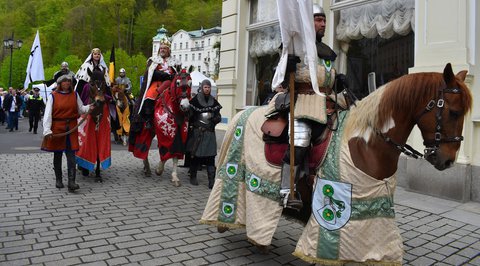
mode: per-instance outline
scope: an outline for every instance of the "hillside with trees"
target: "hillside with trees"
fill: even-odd
[[[39,30],[46,79],[50,79],[55,71],[59,70],[61,61],[68,61],[72,71],[76,72],[93,47],[97,47],[101,49],[105,59],[108,65],[112,44],[115,48],[116,76],[120,68],[125,68],[134,85],[134,92],[138,91],[139,77],[144,72],[146,59],[151,56],[152,39],[156,34],[157,29],[163,25],[168,30],[170,35],[180,29],[191,30],[220,26],[222,4],[221,0],[116,0],[1,0],[0,5],[0,31],[4,39],[8,39],[14,34],[14,40],[22,39],[23,43],[22,49],[13,49],[12,80],[12,87],[22,87],[26,75],[25,71],[31,47],[37,30]],[[2,49],[0,71],[0,86],[5,88],[8,84],[10,65],[10,49]]]

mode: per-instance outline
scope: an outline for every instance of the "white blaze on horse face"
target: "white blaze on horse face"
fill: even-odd
[[[190,103],[189,105],[189,100],[187,98],[183,98],[180,103],[180,109],[181,107],[182,111],[185,111],[189,109]]]

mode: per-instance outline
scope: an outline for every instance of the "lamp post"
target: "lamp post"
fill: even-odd
[[[4,49],[10,49],[10,64],[9,83],[9,87],[11,87],[12,79],[12,73],[13,55],[13,49],[19,49],[22,47],[23,43],[23,41],[18,39],[15,46],[14,35],[12,32],[12,37],[8,39],[4,39],[3,43],[4,45]]]

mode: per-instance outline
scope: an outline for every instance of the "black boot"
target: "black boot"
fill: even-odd
[[[208,188],[211,189],[213,188],[215,181],[215,174],[216,170],[215,166],[207,166],[208,182]]]
[[[69,192],[73,192],[78,189],[80,188],[78,184],[75,183],[76,176],[76,172],[74,168],[68,170],[68,190]]]
[[[153,122],[154,106],[155,102],[153,100],[149,99],[145,99],[141,114],[143,118],[145,121],[145,127],[146,129],[150,129],[153,128]]]
[[[198,184],[197,175],[197,171],[195,170],[191,170],[190,173],[190,183],[195,186],[198,186],[199,182]]]
[[[64,188],[63,182],[62,179],[62,170],[60,169],[56,169],[54,168],[56,180],[56,188]]]

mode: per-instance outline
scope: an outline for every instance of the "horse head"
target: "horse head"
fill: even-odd
[[[112,95],[115,101],[115,103],[120,110],[122,113],[128,105],[128,101],[126,97],[125,90],[125,84],[120,84],[112,83]]]
[[[345,127],[345,133],[349,140],[349,148],[355,166],[371,176],[381,180],[394,174],[396,170],[400,153],[415,158],[423,157],[438,170],[444,170],[452,166],[455,160],[463,138],[462,134],[464,119],[472,105],[472,96],[464,82],[466,75],[466,70],[454,75],[451,65],[447,64],[443,73],[416,73],[405,75],[386,84],[357,103],[357,107],[352,109]],[[415,126],[419,128],[423,138],[425,148],[423,154],[406,144],[409,136]]]
[[[90,114],[94,117],[94,120],[97,126],[102,117],[103,111],[103,107],[105,103],[106,83],[104,77],[105,73],[105,69],[101,71],[97,70],[92,71],[89,69],[86,70],[90,78],[89,85],[89,92],[90,102],[95,104],[95,108],[93,110]]]
[[[464,138],[462,133],[465,115],[468,113],[472,105],[472,97],[469,90],[464,82],[466,77],[467,71],[462,71],[454,75],[451,64],[446,65],[443,74],[443,81],[425,105],[419,112],[416,118],[416,123],[422,134],[425,148],[424,155],[426,160],[439,170],[443,170],[452,166],[455,161],[461,142]]]
[[[190,76],[190,72],[185,69],[183,69],[177,73],[173,79],[171,85],[172,95],[171,95],[174,99],[179,105],[180,110],[184,112],[188,110],[190,105],[189,102],[191,98],[191,89],[192,81]]]

